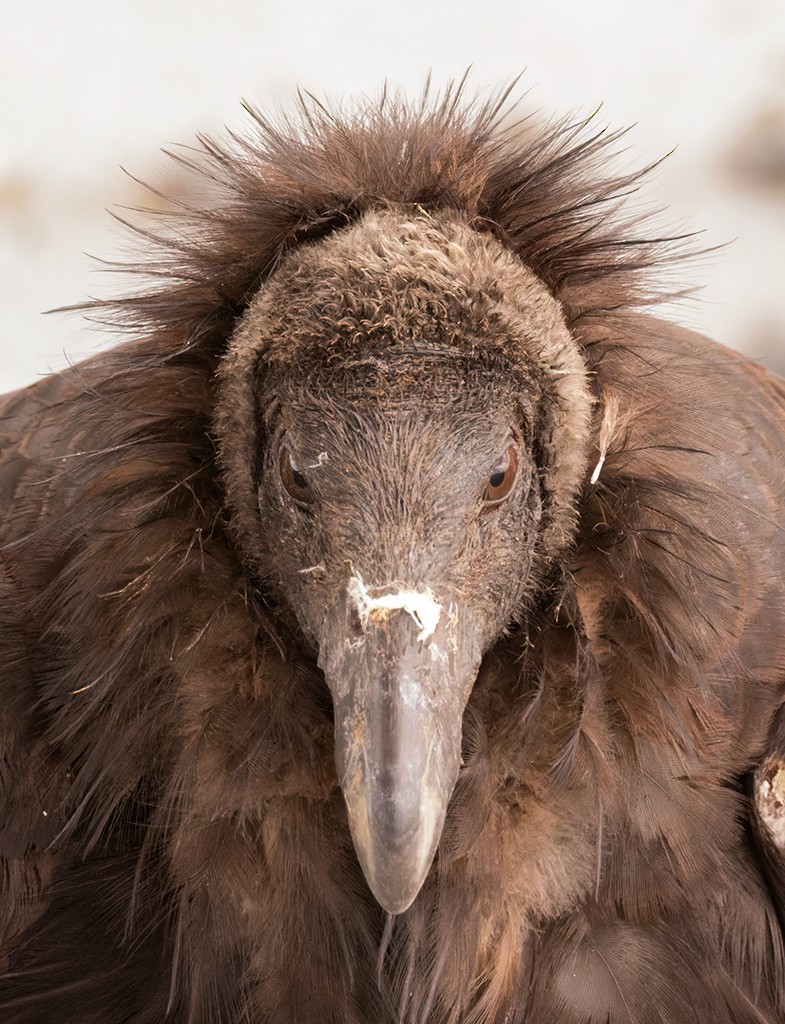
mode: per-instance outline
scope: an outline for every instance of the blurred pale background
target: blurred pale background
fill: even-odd
[[[690,324],[785,371],[785,2],[779,0],[663,0],[657,5],[629,0],[471,0],[407,0],[375,5],[367,0],[262,0],[196,4],[182,0],[104,0],[4,2],[0,46],[0,390],[20,386],[109,342],[77,317],[41,316],[41,310],[116,291],[119,282],[97,272],[85,254],[113,258],[122,250],[122,232],[105,211],[108,206],[140,202],[140,191],[118,167],[150,181],[174,180],[159,146],[192,140],[195,131],[242,127],[241,96],[264,108],[290,105],[295,87],[334,97],[378,91],[383,79],[416,93],[429,69],[437,84],[458,76],[472,63],[472,85],[478,89],[496,87],[524,69],[524,108],[565,113],[602,108],[598,119],[616,128],[635,123],[623,166],[642,165],[678,146],[650,183],[648,196],[670,210],[666,224],[705,230],[705,245],[732,243],[688,271],[686,282],[703,286],[700,298],[677,313]]]

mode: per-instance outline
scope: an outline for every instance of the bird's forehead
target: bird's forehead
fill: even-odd
[[[461,364],[481,351],[496,354],[500,362],[523,364],[538,359],[544,338],[561,320],[557,304],[534,274],[490,235],[478,233],[454,214],[422,215],[403,210],[372,211],[354,226],[291,254],[262,289],[254,314],[259,346],[267,363],[305,371],[347,369],[362,377],[397,386],[428,365],[430,380],[459,380],[466,367]]]
[[[415,417],[421,414],[487,415],[515,407],[535,404],[541,392],[536,367],[507,359],[503,353],[480,350],[466,352],[413,345],[387,349],[368,349],[340,362],[290,368],[284,372],[276,365],[259,369],[258,390],[262,403],[272,402],[291,416],[320,416],[326,407],[335,405],[347,414],[402,418],[408,413]]]

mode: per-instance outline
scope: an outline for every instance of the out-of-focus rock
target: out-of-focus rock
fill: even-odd
[[[751,116],[748,122],[742,125],[733,143],[728,149],[725,161],[725,168],[733,177],[737,185],[760,190],[785,192],[785,99],[779,102],[771,102],[763,106]]]

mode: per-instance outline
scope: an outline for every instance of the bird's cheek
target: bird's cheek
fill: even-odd
[[[367,588],[355,577],[344,595],[327,614],[319,643],[319,661],[334,700],[336,759],[355,847],[369,885],[382,907],[393,913],[402,912],[414,900],[430,868],[460,765],[462,715],[479,667],[481,647],[472,616],[455,601],[440,601],[430,592]]]

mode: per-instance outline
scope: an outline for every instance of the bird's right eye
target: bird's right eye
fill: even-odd
[[[310,505],[313,501],[313,495],[308,481],[289,451],[285,449],[281,452],[280,467],[280,474],[283,485],[291,497],[300,505]]]
[[[490,471],[482,498],[487,505],[496,505],[510,495],[515,482],[518,470],[518,452],[517,447],[514,443],[509,446],[500,460]]]

